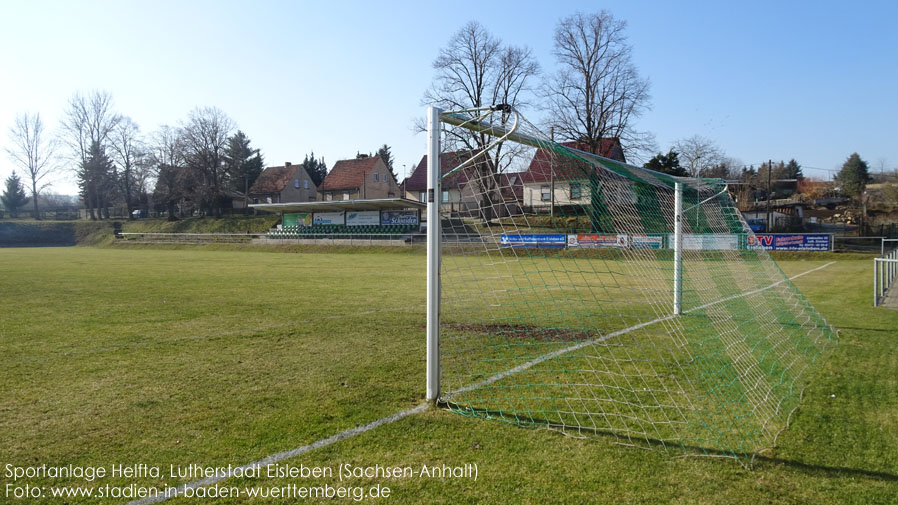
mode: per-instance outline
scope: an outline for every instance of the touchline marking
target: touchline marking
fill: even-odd
[[[292,450],[284,451],[244,465],[238,468],[233,468],[225,475],[210,477],[178,486],[172,496],[159,495],[128,502],[128,505],[147,505],[161,502],[174,497],[182,495],[188,489],[194,489],[218,483],[229,478],[236,473],[241,473],[251,468],[268,465],[296,457],[310,451],[327,446],[384,425],[424,411],[430,406],[428,402],[417,406],[377,420],[366,425],[346,430],[329,437]]]
[[[374,421],[366,425],[346,430],[295,449],[281,452],[230,470],[226,475],[210,477],[178,486],[170,496],[158,495],[128,502],[127,505],[147,505],[162,502],[181,495],[188,489],[194,489],[218,483],[229,478],[234,474],[255,467],[276,463],[299,456],[310,451],[333,444],[379,427],[425,411],[429,408],[430,403],[424,403],[417,406]],[[673,319],[675,315],[668,315],[627,328],[544,355],[511,369],[469,386],[457,390],[453,393],[463,393],[498,381],[511,375],[528,369],[540,363],[586,346],[636,330],[656,323]],[[821,266],[750,292],[716,301],[685,312],[697,310],[736,298],[752,295],[774,287],[788,280],[792,280],[827,267],[837,262],[833,261]]]

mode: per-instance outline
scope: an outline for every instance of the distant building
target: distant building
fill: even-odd
[[[537,149],[526,171],[521,174],[523,185],[522,205],[535,210],[542,208],[548,209],[551,205],[560,206],[581,205],[589,203],[589,180],[582,172],[583,164],[579,162],[565,162],[565,158],[559,158],[553,153],[544,149]],[[625,163],[624,153],[618,138],[602,138],[597,155]],[[560,145],[580,150],[586,150],[584,145],[576,142],[565,142]]]
[[[319,199],[324,201],[368,199],[397,198],[401,196],[399,187],[390,170],[379,156],[370,157],[366,156],[355,159],[338,161],[329,172],[318,189]]]
[[[316,201],[318,189],[305,169],[302,165],[295,165],[287,162],[282,166],[277,166],[266,168],[255,181],[249,191],[249,198],[252,203],[283,203]]]
[[[444,208],[449,209],[476,203],[474,191],[463,191],[468,179],[466,171],[462,170],[442,181],[442,190],[441,201]],[[405,198],[422,202],[426,202],[427,184],[427,164],[428,156],[424,155],[412,173],[404,182]],[[463,162],[470,158],[470,153],[466,151],[440,153],[440,162],[441,170],[444,175],[457,167]]]
[[[443,211],[472,216],[478,215],[482,212],[483,198],[487,188],[479,182],[475,169],[472,164],[442,179],[440,200]],[[493,197],[491,217],[502,217],[519,213],[523,187],[520,173],[500,173],[496,178],[499,198]],[[424,155],[412,173],[404,182],[405,198],[425,202],[427,191],[427,170],[428,156]],[[470,150],[453,152],[441,153],[440,158],[441,171],[444,176],[472,157]]]

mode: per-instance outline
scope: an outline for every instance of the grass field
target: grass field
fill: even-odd
[[[185,465],[221,466],[243,464],[303,445],[420,404],[423,399],[424,355],[424,255],[388,253],[294,254],[263,252],[80,247],[0,250],[0,465]],[[384,503],[898,503],[898,311],[870,307],[870,261],[818,255],[807,261],[789,259],[779,264],[791,276],[836,260],[837,264],[796,279],[795,283],[840,333],[839,343],[811,383],[789,429],[780,436],[779,445],[746,470],[734,461],[711,458],[682,458],[616,445],[613,440],[570,438],[548,430],[525,429],[432,409],[287,461],[298,466],[402,466],[478,464],[478,478],[322,479],[301,480],[301,484],[388,486],[393,494]],[[0,493],[2,503],[123,503],[129,500],[71,498],[16,499]],[[163,486],[196,479],[106,477],[101,484]],[[299,480],[288,478],[231,479],[221,485],[282,486]],[[38,478],[27,481],[40,486],[99,486],[79,479]],[[245,503],[247,498],[218,498],[214,503]],[[197,503],[196,499],[178,498],[166,503]],[[11,483],[0,466],[0,485]],[[252,503],[284,503],[280,497]]]

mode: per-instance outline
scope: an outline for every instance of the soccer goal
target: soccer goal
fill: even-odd
[[[558,143],[543,134],[517,111],[505,105],[449,112],[428,108],[428,157],[427,398],[459,413],[533,427],[549,427],[570,434],[611,438],[621,443],[682,453],[732,457],[748,463],[762,449],[774,446],[828,346],[835,344],[836,334],[756,242],[721,180],[674,177],[623,163],[618,141]]]

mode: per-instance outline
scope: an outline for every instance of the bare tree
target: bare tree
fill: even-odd
[[[554,38],[554,52],[560,68],[546,80],[543,88],[547,103],[546,108],[550,115],[549,124],[560,139],[579,142],[591,152],[599,153],[602,138],[619,138],[626,156],[637,157],[655,150],[654,138],[649,132],[636,131],[634,121],[650,108],[649,81],[640,77],[631,57],[632,49],[627,43],[625,33],[626,23],[616,19],[605,10],[595,14],[578,13],[561,20],[556,28]]]
[[[168,220],[172,221],[176,219],[176,205],[183,196],[182,188],[180,184],[181,174],[185,169],[184,146],[180,129],[164,125],[153,135],[150,152],[150,164],[153,168],[153,174],[157,180],[153,194],[154,200],[160,200],[166,207]]]
[[[539,74],[540,69],[529,48],[506,46],[476,21],[471,21],[454,34],[446,47],[442,48],[433,64],[435,75],[431,87],[425,92],[423,103],[447,110],[454,110],[506,104],[516,108],[524,107],[531,94],[533,78]],[[477,174],[469,179],[477,182],[481,203],[481,218],[488,222],[496,211],[495,206],[502,202],[499,190],[499,174],[508,167],[512,159],[510,147],[501,145],[487,152],[472,169]],[[449,150],[480,151],[490,143],[490,136],[461,129],[449,130],[446,143]]]
[[[712,172],[715,166],[719,165],[725,161],[725,156],[722,149],[712,140],[698,135],[693,135],[692,137],[681,139],[675,142],[673,147],[679,154],[681,163],[690,177],[697,177],[703,174]]]
[[[140,137],[138,125],[128,117],[122,117],[110,134],[109,140],[114,164],[113,178],[125,202],[129,218],[133,218],[132,212],[136,205],[137,187],[136,172],[140,160],[144,155],[144,146]]]
[[[79,183],[82,189],[82,196],[93,220],[106,214],[110,197],[107,190],[113,186],[105,174],[97,174],[85,180],[84,175],[91,173],[82,169],[89,161],[91,146],[95,143],[103,149],[107,147],[110,135],[121,120],[121,116],[113,110],[112,96],[106,91],[93,91],[87,96],[77,91],[70,100],[61,123],[63,138],[70,148],[72,158],[79,167]],[[94,212],[94,208],[99,211],[98,217]]]
[[[45,178],[58,168],[54,161],[55,141],[45,138],[45,130],[39,112],[32,115],[25,113],[17,116],[14,124],[9,131],[9,137],[13,147],[5,149],[11,160],[18,166],[23,169],[29,180],[33,207],[33,216],[36,220],[40,218],[38,198],[43,190],[52,183]]]
[[[182,137],[187,165],[196,171],[200,178],[202,190],[201,199],[206,207],[211,209],[215,217],[221,217],[220,199],[227,182],[227,173],[225,161],[225,153],[228,143],[228,139],[236,127],[233,121],[220,109],[213,107],[195,108],[189,115],[187,123],[182,127]]]

